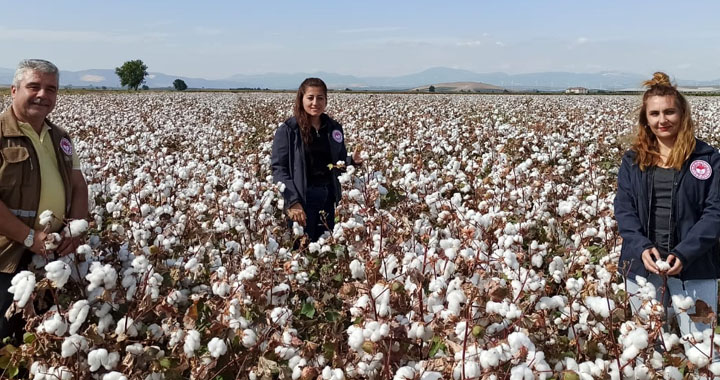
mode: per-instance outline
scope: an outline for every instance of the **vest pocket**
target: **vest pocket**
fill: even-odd
[[[2,165],[0,165],[0,187],[12,187],[23,178],[23,170],[26,162],[29,158],[29,154],[26,148],[21,146],[13,146],[4,148],[0,151],[0,155],[2,155]]]

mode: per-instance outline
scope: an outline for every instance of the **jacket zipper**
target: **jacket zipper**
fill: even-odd
[[[654,189],[654,177],[655,167],[649,168],[646,186],[649,190],[646,194],[648,195],[647,223],[646,232],[646,237],[650,238],[650,228],[651,220],[652,200]]]

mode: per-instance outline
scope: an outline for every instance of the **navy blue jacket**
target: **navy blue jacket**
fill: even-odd
[[[275,134],[272,147],[271,164],[274,183],[282,182],[285,186],[283,193],[286,209],[298,202],[305,208],[305,197],[307,186],[305,155],[305,147],[302,140],[299,126],[296,119],[292,117],[279,126]],[[321,114],[321,122],[329,127],[328,136],[330,146],[331,162],[335,165],[339,160],[351,165],[351,157],[348,157],[344,141],[344,133],[340,124],[325,114]],[[336,204],[341,198],[341,189],[338,177],[340,171],[333,168],[334,194]]]
[[[720,277],[720,246],[717,241],[720,236],[720,153],[704,142],[696,139],[696,148],[675,177],[672,195],[670,237],[675,246],[671,252],[682,261],[683,269],[679,276],[682,280],[703,279],[715,279]],[[645,268],[641,258],[642,251],[654,245],[649,238],[650,212],[654,167],[649,167],[643,172],[635,162],[635,152],[629,150],[623,157],[618,176],[618,188],[614,203],[614,208],[619,232],[623,239],[619,271],[633,279],[638,275],[646,277],[650,274]],[[691,165],[699,160],[709,163],[713,171],[708,179],[701,179],[696,176],[697,170],[690,171]]]

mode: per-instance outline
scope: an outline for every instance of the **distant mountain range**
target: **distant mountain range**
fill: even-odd
[[[427,87],[432,84],[460,82],[479,82],[511,90],[533,90],[550,91],[563,90],[569,87],[585,87],[591,89],[614,90],[641,88],[641,82],[650,76],[620,72],[576,73],[564,72],[543,72],[511,75],[504,73],[476,73],[471,71],[441,67],[434,67],[418,73],[391,77],[362,77],[323,72],[307,73],[270,73],[253,75],[239,74],[224,79],[214,80],[169,75],[152,71],[144,83],[152,88],[172,87],[174,79],[182,79],[191,88],[220,89],[251,88],[272,89],[276,90],[295,89],[306,77],[321,77],[332,89],[373,90],[407,90],[415,88]],[[61,71],[60,83],[62,87],[95,87],[120,88],[120,82],[113,69],[92,69],[80,71]],[[684,87],[703,87],[720,86],[720,79],[704,81],[691,81],[679,79],[677,84]],[[0,68],[0,85],[9,85],[12,81],[14,69]]]

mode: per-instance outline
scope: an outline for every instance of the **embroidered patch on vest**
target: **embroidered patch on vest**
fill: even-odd
[[[71,156],[72,156],[73,152],[73,148],[71,143],[70,142],[67,138],[62,138],[60,142],[60,146],[62,150],[66,155]]]
[[[339,130],[335,130],[332,132],[332,136],[335,141],[339,143],[342,143],[343,139],[343,134]]]
[[[690,171],[693,176],[701,180],[705,180],[709,178],[712,174],[712,167],[706,161],[702,160],[696,160],[691,163],[690,167]]]

